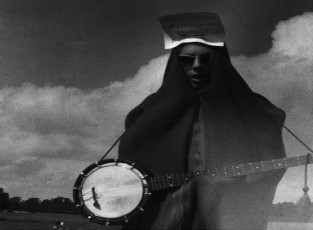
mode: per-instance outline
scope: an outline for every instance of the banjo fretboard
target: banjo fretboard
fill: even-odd
[[[204,175],[215,177],[231,177],[242,176],[267,171],[299,166],[313,163],[312,157],[309,153],[308,155],[304,155],[271,160],[267,161],[256,162],[236,165],[226,166],[222,168],[208,169],[202,171],[198,171],[179,173],[162,176],[158,176],[146,179],[152,191],[173,187],[177,187],[190,182],[195,178],[199,176],[206,176]]]

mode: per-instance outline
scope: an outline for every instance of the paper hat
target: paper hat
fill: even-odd
[[[201,12],[199,13],[188,13],[173,15],[168,15],[160,17],[159,20],[163,29],[164,40],[165,44],[165,49],[171,49],[183,43],[198,42],[213,46],[224,46],[225,37],[225,33],[223,25],[218,15],[214,13],[206,12]]]

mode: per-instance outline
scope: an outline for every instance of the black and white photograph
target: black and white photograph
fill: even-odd
[[[9,230],[50,229],[67,230],[102,229],[115,230],[138,229],[170,230],[174,229],[241,230],[308,230],[313,228],[313,121],[313,0],[307,0],[100,0],[0,0],[0,229]]]

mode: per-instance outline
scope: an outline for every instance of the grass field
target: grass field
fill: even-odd
[[[43,213],[20,213],[4,212],[0,212],[0,229],[3,230],[31,230],[29,229],[36,230],[47,230],[52,229],[56,221],[59,220],[65,222],[61,229],[64,230],[69,229],[78,230],[93,229],[91,230],[97,229],[115,230],[119,230],[120,228],[115,226],[113,227],[108,227],[89,222],[88,220],[81,215],[75,214],[65,214]]]
[[[303,223],[285,222],[270,222],[268,225],[268,226],[267,230],[312,230],[313,228],[313,223]]]
[[[118,230],[121,228],[117,226],[112,226],[108,227],[101,225],[95,224],[90,222],[81,215],[73,214],[61,214],[39,213],[22,213],[0,212],[0,230],[31,230],[47,230],[52,229],[56,221],[59,220],[65,222],[61,229],[64,230]],[[313,223],[304,223],[282,222],[270,222],[268,225],[268,230],[313,230]]]

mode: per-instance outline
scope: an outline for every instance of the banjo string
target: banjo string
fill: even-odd
[[[126,132],[123,132],[120,136],[113,144],[103,156],[100,160],[101,161],[106,157],[115,146],[120,140],[124,134]]]
[[[139,187],[140,189],[142,186],[135,185],[137,186],[126,187],[128,188],[115,189],[99,193],[96,194],[101,195],[108,193],[117,192],[132,190]],[[88,195],[89,192],[87,192],[82,196]]]

